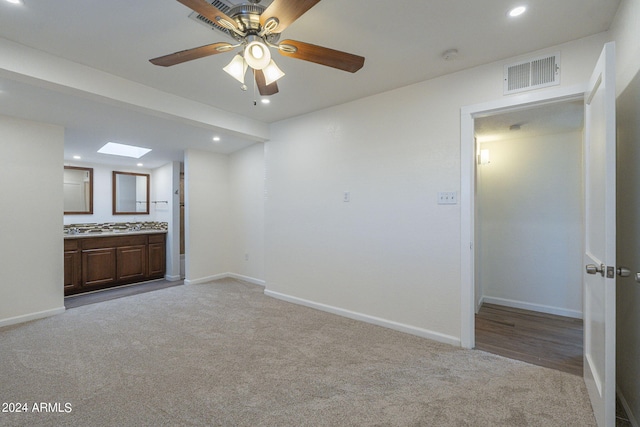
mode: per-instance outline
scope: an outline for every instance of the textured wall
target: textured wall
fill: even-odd
[[[62,237],[63,219],[63,154],[64,132],[62,127],[37,123],[0,116],[0,150],[3,154],[3,165],[0,169],[0,199],[3,205],[0,214],[0,255],[3,277],[0,283],[0,325],[13,323],[53,314],[64,311],[63,296],[63,241]]]

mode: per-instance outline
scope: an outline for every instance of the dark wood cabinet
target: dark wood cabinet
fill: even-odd
[[[152,234],[137,234],[117,236],[113,235],[69,238],[65,238],[64,265],[64,285],[65,295],[68,295],[158,278],[164,277],[166,261],[165,257],[166,237],[165,233],[156,233]]]
[[[153,278],[158,277],[163,277],[166,269],[166,252],[165,235],[155,235],[149,236],[148,251],[148,275]]]
[[[94,249],[82,250],[82,287],[90,287],[100,285],[107,285],[116,282],[115,266],[116,262],[116,252],[115,248],[107,248],[103,249]]]
[[[116,259],[117,257],[117,280],[121,281],[136,280],[142,280],[147,276],[146,259],[147,245],[138,245],[136,246],[127,246],[117,248]]]
[[[78,289],[81,285],[81,253],[78,247],[77,241],[65,240],[64,247],[64,285],[65,293]]]

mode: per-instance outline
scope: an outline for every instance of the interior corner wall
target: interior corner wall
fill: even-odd
[[[230,272],[239,277],[257,284],[264,285],[264,190],[265,186],[264,155],[264,143],[257,143],[244,149],[232,153],[229,158],[230,231],[232,235],[229,247]]]
[[[63,127],[0,116],[0,147],[4,161],[0,173],[0,198],[3,202],[0,212],[0,253],[3,277],[0,283],[0,326],[47,316],[64,311],[63,292],[63,240],[62,236],[63,214],[63,155],[64,131]]]
[[[273,124],[265,152],[266,176],[265,225],[265,273],[267,294],[281,297],[459,345],[461,336],[461,230],[459,205],[438,205],[437,192],[460,191],[460,108],[502,98],[503,65],[524,58],[560,51],[562,55],[562,87],[586,83],[606,39],[606,33],[588,38],[452,74]],[[349,192],[350,202],[343,201],[345,192]]]
[[[621,0],[619,7],[610,30],[611,38],[616,44],[616,90],[619,95],[632,82],[640,68],[640,44],[638,41],[640,38],[640,28],[637,23],[640,18],[640,2],[636,0]]]
[[[228,249],[230,244],[229,193],[229,159],[227,155],[192,149],[188,149],[185,153],[184,169],[185,185],[185,284],[205,282],[223,277],[229,273],[230,266]]]
[[[480,234],[476,244],[478,270],[476,278],[483,292],[482,299],[487,302],[576,318],[582,318],[582,204],[582,131],[576,131],[481,143],[479,148],[490,150],[491,163],[478,166],[478,192],[476,200],[478,211],[476,227]]]
[[[179,193],[180,185],[180,162],[171,162],[151,171],[151,200],[150,211],[153,215],[153,221],[167,222],[168,226],[166,248],[166,269],[165,278],[168,280],[180,280],[180,205],[180,197]]]

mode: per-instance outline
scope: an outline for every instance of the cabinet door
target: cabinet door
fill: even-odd
[[[82,251],[82,285],[88,287],[109,284],[116,281],[116,248],[105,248],[103,249],[90,249]]]
[[[64,291],[65,295],[72,293],[77,292],[81,284],[81,255],[79,250],[64,251]]]
[[[149,276],[154,278],[159,277],[164,277],[165,271],[165,243],[149,243]]]
[[[125,246],[117,248],[117,281],[133,281],[139,279],[144,279],[146,275],[146,245],[137,245],[133,246]]]

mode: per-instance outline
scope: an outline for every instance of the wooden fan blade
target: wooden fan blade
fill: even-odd
[[[149,61],[155,65],[167,67],[196,59],[221,53],[225,52],[229,49],[219,50],[220,47],[227,47],[232,48],[231,44],[224,42],[220,42],[185,50],[152,59]]]
[[[272,95],[278,93],[278,89],[277,82],[274,82],[269,85],[266,85],[266,81],[262,70],[254,70],[254,74],[255,78],[259,91],[260,95],[266,96]]]
[[[308,61],[346,71],[354,73],[363,67],[365,59],[364,57],[303,42],[292,40],[281,41],[279,45],[289,45],[297,48],[297,51],[291,52],[280,49],[279,51],[282,55],[303,60]]]
[[[223,19],[227,21],[236,28],[238,28],[237,23],[231,18],[217,8],[211,4],[204,0],[176,0],[179,2],[223,28],[226,28],[218,23],[219,19]]]
[[[278,27],[272,32],[277,33],[282,32],[287,27],[321,0],[274,0],[271,4],[260,16],[260,23],[262,27],[271,18],[277,18],[279,22]]]

